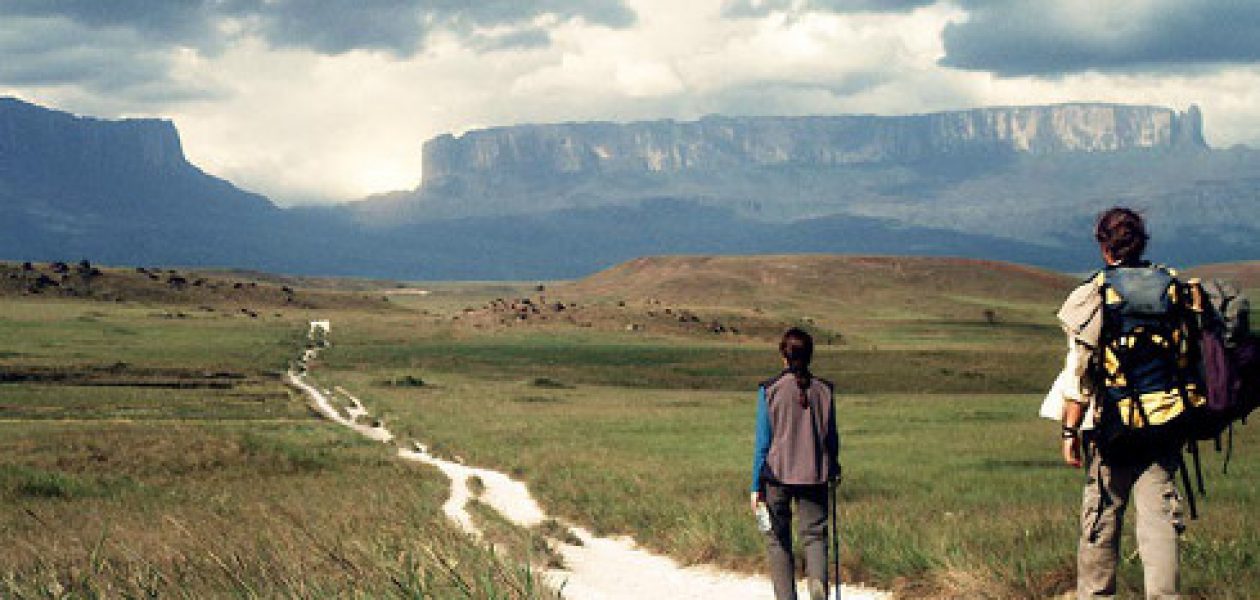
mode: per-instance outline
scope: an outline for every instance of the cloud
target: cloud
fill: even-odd
[[[174,43],[208,48],[218,46],[213,20],[224,3],[211,0],[164,0],[157,2],[141,0],[121,0],[104,2],[96,0],[6,0],[0,3],[0,16],[20,17],[64,18],[88,29],[127,29],[153,42]]]
[[[1260,4],[1252,0],[1131,0],[1100,2],[1093,0],[1012,0],[1001,2],[966,0],[962,2],[970,16],[964,21],[950,24],[943,32],[945,52],[941,65],[964,70],[988,71],[1001,76],[1053,76],[1082,71],[1146,71],[1193,70],[1206,65],[1225,63],[1254,63],[1260,61]]]
[[[501,32],[493,32],[479,33],[471,37],[468,42],[469,47],[476,51],[485,53],[510,50],[541,49],[551,44],[552,40],[549,32],[539,26],[538,28],[513,29]]]
[[[37,88],[75,86],[88,93],[106,95],[143,105],[162,104],[179,99],[196,99],[210,96],[213,92],[194,81],[185,80],[177,75],[177,57],[168,52],[153,49],[133,31],[119,29],[93,29],[62,18],[24,17],[8,17],[0,29],[0,85]]]
[[[908,12],[914,9],[935,4],[938,0],[724,0],[722,8],[723,16],[735,18],[764,17],[776,12],[799,14],[810,12],[859,13]]]
[[[1207,0],[1186,0],[1200,12],[1182,10],[1171,0],[1114,0],[1087,6],[1083,0],[982,2],[975,0],[910,1],[700,0],[369,0],[341,3],[287,0],[0,0],[0,91],[64,110],[103,117],[158,116],[174,119],[192,163],[284,204],[345,200],[415,186],[421,177],[421,143],[434,136],[477,128],[535,122],[694,119],[707,115],[905,114],[998,105],[1088,101],[1203,107],[1211,144],[1260,141],[1260,64],[1189,62],[1190,58],[1244,43],[1249,5],[1218,0],[1236,29],[1191,36],[1223,18],[1203,9]],[[1069,56],[1074,46],[1103,47],[1110,66],[1068,70],[1063,57],[1035,69],[1022,43],[1057,57]],[[1156,32],[1182,31],[1180,45],[1163,39],[1166,62],[1121,67],[1113,58],[1159,42]],[[976,53],[968,67],[941,64],[963,59],[963,39],[975,50],[984,39],[991,49]],[[731,18],[740,5],[756,13],[750,18]]]
[[[332,56],[356,50],[385,51],[399,57],[411,56],[422,50],[434,33],[453,33],[464,38],[485,41],[484,30],[515,26],[523,31],[496,36],[503,44],[480,44],[492,50],[518,43],[538,44],[539,38],[538,20],[578,20],[619,29],[635,23],[636,15],[619,0],[545,0],[526,3],[518,0],[490,0],[471,2],[456,0],[164,0],[156,2],[151,0],[7,0],[0,4],[0,16],[62,18],[92,29],[128,29],[153,43],[194,48],[215,55],[241,35],[257,35],[279,48],[303,48]]]

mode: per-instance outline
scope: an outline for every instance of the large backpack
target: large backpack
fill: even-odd
[[[1200,343],[1203,378],[1207,402],[1192,437],[1198,440],[1215,440],[1219,451],[1221,434],[1228,432],[1231,452],[1226,455],[1225,465],[1227,469],[1232,448],[1233,426],[1235,422],[1244,421],[1260,404],[1260,341],[1250,332],[1248,300],[1235,285],[1222,280],[1190,281],[1201,334]]]
[[[1097,442],[1100,450],[1109,461],[1120,462],[1135,460],[1175,451],[1190,438],[1201,408],[1206,404],[1198,365],[1197,322],[1192,313],[1188,289],[1171,269],[1158,265],[1130,267],[1111,266],[1099,273],[1102,298],[1103,323],[1094,367],[1097,396]]]

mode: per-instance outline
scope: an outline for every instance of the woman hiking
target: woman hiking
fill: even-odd
[[[1128,208],[1116,207],[1101,214],[1094,230],[1105,267],[1071,293],[1057,315],[1068,337],[1069,350],[1064,368],[1042,408],[1041,415],[1062,420],[1061,451],[1065,464],[1088,469],[1082,502],[1081,527],[1077,557],[1077,598],[1115,598],[1122,523],[1127,506],[1135,505],[1138,548],[1143,565],[1146,598],[1178,598],[1179,576],[1178,542],[1183,526],[1181,502],[1173,477],[1182,466],[1181,449],[1185,441],[1181,417],[1203,402],[1195,370],[1196,331],[1187,316],[1191,308],[1190,292],[1171,269],[1143,260],[1148,237],[1143,217]]]
[[[756,436],[751,492],[753,512],[768,512],[767,551],[771,579],[777,600],[796,600],[795,565],[791,528],[794,503],[797,514],[797,529],[804,549],[808,588],[812,600],[825,600],[828,581],[827,521],[829,516],[828,486],[840,477],[838,454],[839,443],[835,420],[832,383],[812,375],[809,369],[814,347],[812,336],[800,329],[792,328],[784,333],[779,345],[784,367],[778,375],[760,384],[757,403]]]

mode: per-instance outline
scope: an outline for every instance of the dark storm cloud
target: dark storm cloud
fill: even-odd
[[[807,0],[799,7],[799,12],[829,12],[840,13],[881,12],[908,12],[914,9],[935,4],[938,0]],[[725,0],[722,9],[722,15],[728,17],[763,17],[775,11],[793,11],[793,0]]]
[[[153,43],[194,47],[213,53],[221,49],[227,40],[220,26],[230,20],[258,33],[274,46],[307,48],[326,54],[338,54],[358,49],[388,51],[403,57],[422,49],[427,38],[432,32],[447,31],[468,39],[479,36],[481,29],[508,27],[535,29],[533,19],[549,16],[562,20],[579,18],[591,23],[622,28],[635,23],[635,14],[620,0],[545,0],[526,2],[519,0],[491,0],[470,2],[463,0],[113,0],[0,0],[0,16],[61,17],[93,29],[118,28],[132,30]],[[538,35],[534,33],[518,39],[527,46],[537,45]]]
[[[110,95],[142,104],[158,100],[204,98],[209,91],[169,78],[171,59],[168,53],[156,50],[133,32],[112,28],[94,29],[63,19],[35,18],[9,16],[0,26],[0,86],[40,87],[74,85],[94,93]]]
[[[196,46],[213,45],[211,21],[217,9],[221,9],[225,3],[199,0],[166,0],[152,1],[136,0],[114,1],[90,0],[0,0],[0,15],[15,17],[62,17],[89,28],[125,28],[135,31],[148,39]]]
[[[588,22],[613,27],[626,27],[634,23],[635,15],[619,0],[546,1],[492,0],[473,2],[462,0],[376,0],[353,2],[334,0],[281,0],[256,6],[250,12],[260,20],[265,37],[275,45],[305,47],[327,54],[336,54],[357,49],[387,50],[399,55],[410,55],[422,48],[429,34],[438,31],[450,32],[472,41],[474,48],[496,49],[545,46],[551,39],[531,23],[537,18],[549,15],[559,19],[581,18]],[[518,35],[505,34],[483,35],[478,30],[499,27],[525,27]],[[486,38],[502,43],[485,45]]]
[[[1077,9],[1070,12],[1060,0],[1013,0],[999,3],[968,0],[961,4],[970,11],[969,21],[947,25],[943,38],[946,53],[940,64],[958,69],[989,71],[1002,76],[1038,75],[1049,76],[1088,70],[1113,71],[1149,71],[1196,67],[1216,63],[1248,63],[1260,61],[1260,3],[1253,0],[1151,0],[1139,3],[1096,3],[1087,9],[1081,2],[1069,3]]]
[[[339,54],[357,49],[382,51],[408,57],[423,49],[428,37],[435,32],[453,33],[476,52],[545,47],[551,42],[546,25],[574,18],[611,27],[627,27],[635,22],[635,15],[619,0],[542,0],[531,2],[508,0],[221,0],[0,0],[0,86],[77,86],[94,94],[109,94],[138,103],[167,102],[213,96],[214,91],[172,76],[175,48],[194,48],[203,54],[215,56],[243,35],[255,34],[276,47],[305,48],[324,54]]]

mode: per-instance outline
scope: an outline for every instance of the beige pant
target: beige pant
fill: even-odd
[[[1180,461],[1178,451],[1159,459],[1143,461],[1130,465],[1107,465],[1095,451],[1089,465],[1089,474],[1083,495],[1081,538],[1079,543],[1077,595],[1080,599],[1113,598],[1116,593],[1116,569],[1120,554],[1120,541],[1124,514],[1131,500],[1137,509],[1136,528],[1138,548],[1143,566],[1146,597],[1152,599],[1179,599],[1179,574],[1178,541],[1184,526],[1180,499],[1174,479]]]

